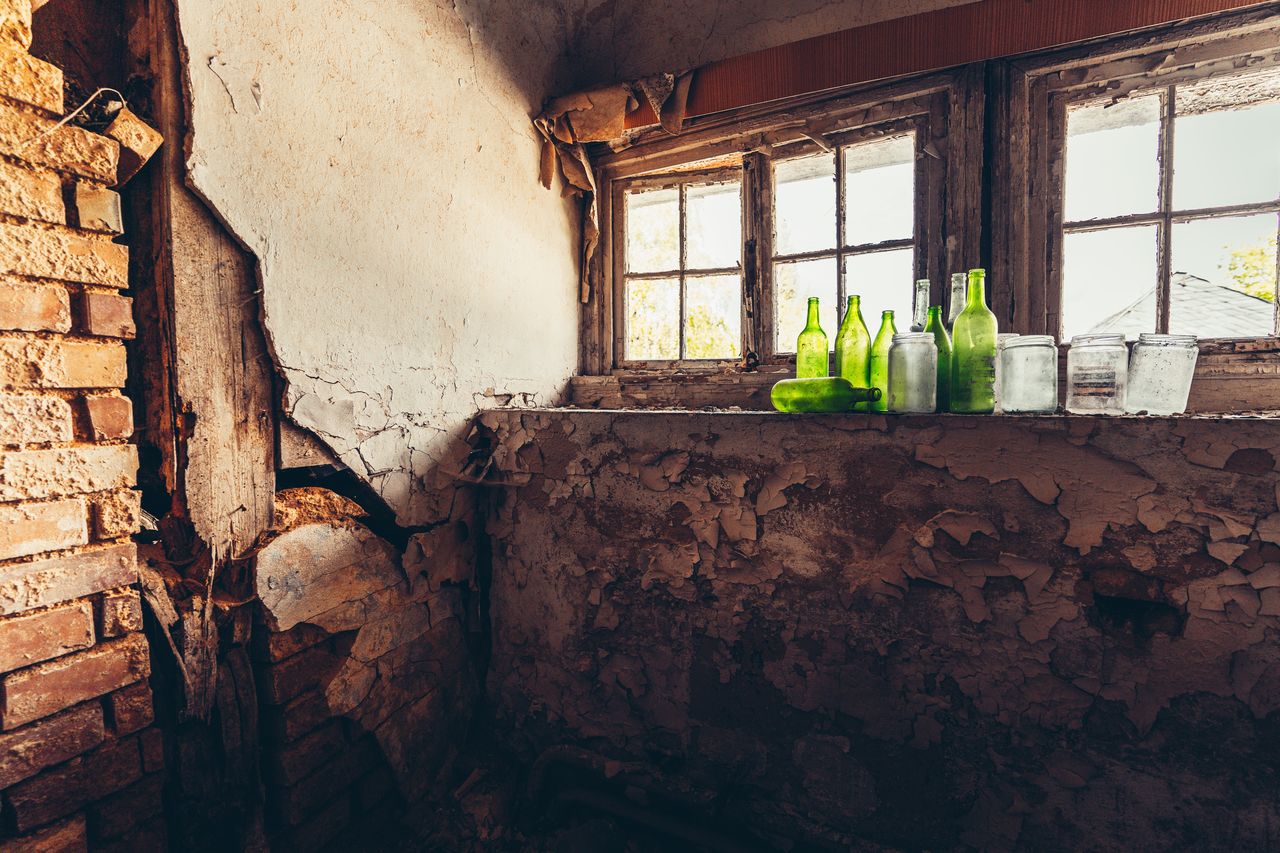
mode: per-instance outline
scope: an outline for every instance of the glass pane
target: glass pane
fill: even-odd
[[[1156,93],[1127,99],[1113,104],[1108,100],[1088,102],[1068,109],[1065,160],[1065,217],[1068,222],[1150,212],[1158,209],[1159,187],[1158,143],[1162,96]]]
[[[882,310],[893,310],[895,314],[895,326],[899,332],[907,332],[912,321],[914,253],[912,248],[892,251],[846,256],[846,290],[848,294],[861,296],[861,312],[870,332],[874,336],[880,325]]]
[[[1201,337],[1233,337],[1270,335],[1273,330],[1273,302],[1275,297],[1277,217],[1274,213],[1254,216],[1203,220],[1174,224],[1173,229],[1170,305],[1170,331],[1179,334],[1195,334]]]
[[[1174,209],[1185,210],[1269,200],[1280,195],[1280,73],[1274,70],[1217,79],[1177,88],[1174,142]]]
[[[678,279],[627,280],[625,297],[626,331],[624,358],[630,360],[658,359],[657,360],[679,359],[679,335],[680,297]]]
[[[828,338],[829,347],[833,348],[838,327],[836,318],[837,280],[835,258],[774,264],[775,320],[775,351],[781,353],[795,353],[797,337],[806,325],[807,299],[812,296],[820,297],[821,325]]]
[[[679,189],[668,189],[626,192],[626,262],[628,272],[656,272],[679,270]]]
[[[913,131],[907,135],[849,146],[845,150],[845,196],[846,200],[845,245],[872,244],[888,240],[912,238],[914,231],[915,135]]]
[[[1155,332],[1156,311],[1157,251],[1155,226],[1139,226],[1090,232],[1065,234],[1064,242],[1062,312],[1063,339],[1068,340],[1074,335],[1096,332],[1121,332],[1132,339],[1142,332]]]
[[[734,267],[740,264],[742,246],[741,225],[742,219],[740,181],[719,184],[691,186],[686,189],[687,246],[686,269],[696,269]]]
[[[741,357],[741,281],[739,276],[721,276],[687,277],[686,284],[685,359],[735,359]]]
[[[836,229],[835,154],[820,154],[775,163],[775,254],[784,255],[834,248]]]

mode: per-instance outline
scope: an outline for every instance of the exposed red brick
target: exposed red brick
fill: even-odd
[[[159,853],[170,849],[167,836],[167,826],[163,815],[156,815],[135,827],[119,838],[96,841],[94,845],[94,853],[141,853],[145,851]]]
[[[137,468],[137,450],[131,445],[85,446],[0,453],[0,501],[44,498],[87,493],[127,487],[135,483]]]
[[[315,690],[311,690],[294,699],[285,705],[264,707],[262,713],[262,723],[265,731],[278,742],[290,742],[317,728],[333,716],[322,692]]]
[[[88,825],[90,838],[96,842],[123,837],[152,817],[163,812],[163,802],[164,774],[154,772],[111,796],[94,803],[88,810]]]
[[[66,401],[56,397],[43,397],[0,394],[0,444],[15,445],[69,441],[73,436],[71,408]]]
[[[88,600],[27,615],[0,619],[0,673],[8,672],[90,647],[94,642],[92,607]]]
[[[24,162],[87,178],[107,184],[115,183],[116,166],[119,159],[119,145],[113,140],[84,130],[74,125],[65,125],[55,130],[56,121],[36,114],[17,105],[0,101],[0,151]],[[0,2],[1,8],[11,0]]]
[[[88,540],[87,516],[85,502],[80,497],[51,502],[0,506],[0,560],[33,555],[41,552],[60,550],[86,544]],[[4,584],[0,580],[0,603],[8,596]],[[10,571],[0,570],[0,578]]]
[[[342,662],[326,646],[317,646],[273,666],[259,668],[256,674],[260,693],[264,701],[271,704],[282,704],[310,689],[328,682]]]
[[[11,839],[0,843],[0,849],[7,853],[85,853],[87,849],[87,830],[85,816],[75,815],[67,820],[21,838]]]
[[[331,635],[316,626],[303,623],[287,631],[279,632],[259,631],[254,638],[254,656],[256,660],[278,662],[323,642]]]
[[[12,388],[55,388],[116,389],[123,386],[126,378],[126,356],[124,346],[118,341],[93,342],[21,338],[0,340],[0,385]]]
[[[158,132],[143,122],[125,107],[104,131],[105,135],[119,143],[119,161],[117,183],[122,185],[141,169],[162,143],[163,139]]]
[[[118,395],[93,395],[82,399],[86,415],[85,421],[89,440],[98,441],[129,438],[133,431],[133,409],[131,400],[127,397]]]
[[[132,489],[121,489],[92,495],[89,499],[91,535],[95,542],[129,536],[137,532],[140,526],[140,492]]]
[[[132,310],[132,299],[114,294],[92,292],[82,294],[80,328],[86,333],[98,336],[131,339],[135,336],[136,330]]]
[[[142,732],[139,737],[139,741],[144,771],[150,772],[162,771],[165,765],[163,732],[156,728],[151,728]]]
[[[120,737],[139,730],[151,724],[154,720],[154,712],[152,692],[147,681],[141,681],[122,690],[112,693],[108,700],[109,722],[114,732]]]
[[[298,826],[309,816],[337,799],[340,795],[349,790],[355,781],[376,767],[379,753],[371,737],[350,745],[336,760],[326,764],[296,784],[285,788],[272,788],[269,800],[274,818],[282,825]]]
[[[109,740],[92,752],[50,769],[7,790],[4,797],[14,824],[20,833],[65,816],[84,807],[89,802],[100,799],[124,788],[142,777],[141,757],[136,737],[116,740]]]
[[[0,730],[7,731],[87,699],[108,693],[146,677],[150,673],[148,643],[142,635],[136,634],[125,638],[98,645],[92,649],[9,674],[0,681],[3,691],[0,701]]]
[[[25,48],[4,42],[0,47],[0,93],[12,99],[44,109],[55,114],[63,114],[63,75],[60,69],[31,55]]]
[[[5,330],[66,332],[70,329],[70,300],[65,288],[52,284],[35,284],[20,282],[0,281],[0,329]]]
[[[71,202],[73,207],[67,212],[73,216],[75,225],[83,229],[92,230],[117,235],[123,232],[123,222],[120,196],[116,192],[89,182],[76,181]]]
[[[37,722],[8,733],[0,734],[0,789],[7,788],[49,767],[80,755],[97,746],[105,738],[102,708],[98,702],[88,702],[64,713]]]
[[[106,547],[18,564],[0,565],[0,615],[16,613],[83,597],[107,590],[137,583],[137,547],[131,543],[122,543]],[[0,540],[5,526],[0,512]]]
[[[61,182],[56,173],[50,171],[28,169],[6,162],[0,165],[0,211],[16,216],[62,225],[66,217]],[[0,47],[0,89],[4,84],[4,65],[9,56],[9,52]]]
[[[340,719],[330,719],[326,724],[300,739],[267,756],[265,762],[268,778],[273,782],[282,786],[296,783],[341,752],[347,745]]]
[[[126,247],[103,238],[90,236],[64,228],[0,223],[0,272],[19,275],[109,286],[121,289],[127,288],[128,251]]]
[[[102,597],[99,607],[99,635],[104,638],[113,638],[140,631],[143,624],[141,602],[138,591],[134,589],[127,589],[116,592],[108,593]]]
[[[306,851],[323,849],[350,825],[352,816],[351,798],[347,796],[331,804],[322,812],[285,835],[292,849]]]
[[[32,0],[0,0],[0,42],[13,49],[29,49],[32,43]]]

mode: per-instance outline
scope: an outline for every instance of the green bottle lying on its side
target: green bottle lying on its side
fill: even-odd
[[[855,404],[878,401],[881,397],[881,388],[856,387],[843,377],[781,379],[771,389],[771,400],[775,409],[780,412],[795,413],[842,413],[854,411]]]

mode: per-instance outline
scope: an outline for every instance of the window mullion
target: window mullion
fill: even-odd
[[[836,147],[835,154],[836,229],[837,303],[837,324],[841,323],[847,300],[846,291],[847,285],[844,260],[845,224],[846,209],[844,168],[845,164],[845,147]]]
[[[1168,333],[1171,309],[1172,235],[1172,192],[1174,137],[1174,118],[1176,111],[1176,87],[1171,85],[1165,91],[1159,131],[1159,208],[1161,216],[1157,226],[1158,267],[1156,300],[1157,306],[1156,331],[1160,333]]]
[[[687,183],[680,183],[678,201],[679,267],[679,358],[683,361],[686,357],[686,297],[687,237]]]

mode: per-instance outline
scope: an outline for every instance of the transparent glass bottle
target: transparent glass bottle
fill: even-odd
[[[857,406],[879,399],[882,395],[879,389],[855,387],[842,377],[825,377],[827,378],[787,379],[776,382],[771,390],[771,400],[776,411],[793,413],[810,412],[817,413],[840,413],[854,411]]]
[[[1001,398],[1001,353],[1005,345],[1013,339],[1020,337],[1018,333],[999,333],[996,340],[996,356],[994,364],[994,381],[993,385],[995,402],[994,413],[1002,413]]]
[[[1128,381],[1128,351],[1123,334],[1091,334],[1072,337],[1067,363],[1067,380],[1068,386],[1066,406],[1068,412],[1080,414],[1123,414]]]
[[[837,375],[849,381],[854,387],[863,388],[870,387],[870,358],[871,338],[860,311],[860,296],[852,295],[848,297],[846,311],[835,341],[835,371]],[[868,403],[861,401],[855,410],[866,411]]]
[[[950,412],[950,392],[952,345],[950,336],[941,318],[941,306],[931,306],[929,310],[925,331],[933,334],[937,352],[937,401],[936,412]]]
[[[947,327],[953,330],[955,321],[963,309],[966,301],[966,292],[967,278],[966,273],[953,273],[950,279]]]
[[[938,353],[933,334],[927,331],[893,335],[888,364],[888,411],[899,413],[933,413],[936,408],[936,397]]]
[[[882,392],[880,399],[870,404],[868,411],[884,412],[888,410],[888,361],[893,337],[897,332],[894,320],[894,311],[885,309],[882,313],[882,324],[871,347],[869,377],[871,387],[879,388]]]
[[[1145,412],[1152,415],[1167,415],[1184,413],[1186,409],[1199,351],[1197,338],[1192,335],[1175,335],[1142,333],[1132,349],[1125,406],[1125,411],[1131,413]]]
[[[796,378],[817,378],[829,376],[830,363],[828,339],[820,324],[819,313],[819,299],[811,296],[808,300],[807,324],[798,337],[796,353]]]
[[[912,323],[909,331],[916,332],[923,332],[927,319],[927,313],[930,295],[930,283],[928,279],[918,279],[915,283],[913,299],[913,306]]]
[[[1042,414],[1055,412],[1058,404],[1058,351],[1052,336],[1042,335],[1025,335],[1006,342],[1000,351],[999,362],[1001,379],[999,404],[1004,413],[1031,413]]]
[[[973,269],[969,273],[965,308],[956,319],[953,334],[953,348],[951,386],[951,411],[961,413],[991,413],[994,409],[994,373],[998,329],[996,317],[985,304],[985,270]]]

